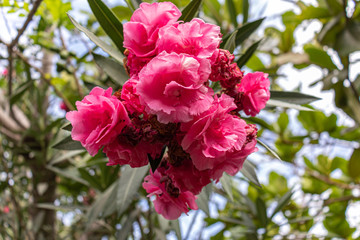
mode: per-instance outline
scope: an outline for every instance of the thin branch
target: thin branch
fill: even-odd
[[[360,200],[360,197],[356,197],[352,195],[347,195],[349,196],[344,196],[337,198],[330,198],[324,201],[324,206],[325,206],[335,203],[340,202],[344,202],[352,200]]]
[[[24,23],[22,27],[18,30],[18,34],[17,35],[12,41],[9,45],[10,48],[13,48],[18,42],[21,36],[25,31],[28,25],[31,21],[36,12],[39,7],[42,0],[36,0],[34,3],[32,8],[27,17],[27,18]]]
[[[64,102],[68,109],[73,110],[74,110],[74,108],[67,98],[66,98],[60,90],[55,86],[51,83],[51,77],[49,77],[47,73],[46,75],[41,69],[36,66],[32,65],[28,59],[20,52],[19,51],[15,51],[15,54],[27,64],[40,73],[41,76],[46,82],[49,86],[52,86],[57,96],[61,98]]]
[[[316,171],[314,171],[308,168],[306,168],[307,173],[311,176],[326,183],[330,185],[333,185],[343,189],[350,189],[348,190],[356,189],[360,189],[360,186],[358,185],[351,185],[341,182],[331,179],[330,177],[322,174]]]

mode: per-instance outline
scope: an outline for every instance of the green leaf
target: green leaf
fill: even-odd
[[[193,0],[182,10],[182,14],[180,18],[179,17],[179,21],[190,22],[198,13],[203,0]]]
[[[258,138],[257,137],[257,142],[261,145],[267,150],[276,158],[281,161],[282,161],[278,154],[266,144],[263,142]]]
[[[266,206],[264,201],[259,197],[256,200],[256,202],[257,216],[260,221],[262,227],[266,227],[267,226],[268,218],[267,220]]]
[[[241,170],[240,171],[249,181],[261,188],[261,185],[258,179],[255,171],[255,167],[249,160],[245,160],[245,161]]]
[[[286,108],[290,108],[302,111],[314,111],[313,109],[306,107],[295,104],[290,103],[282,101],[271,99],[267,102],[268,107],[269,106],[280,107]]]
[[[129,215],[128,214],[126,220],[124,224],[117,234],[117,240],[124,240],[128,239],[128,236],[133,227],[133,223],[140,213],[141,212],[140,209],[134,209],[134,211],[133,209]]]
[[[353,52],[360,50],[360,38],[359,40],[360,32],[360,22],[354,21],[350,21],[345,27],[337,36],[336,42],[335,45],[335,49],[339,51],[338,52],[340,56],[344,56],[348,55]]]
[[[227,50],[231,53],[233,53],[233,51],[234,51],[236,47],[235,42],[235,38],[237,34],[237,30],[235,31],[234,31],[226,41],[226,42],[223,48],[226,50]]]
[[[249,1],[247,0],[243,0],[243,24],[245,24],[248,20],[249,5]]]
[[[198,199],[197,197],[196,202],[199,208],[207,214],[207,216],[210,216],[209,203],[210,196],[212,191],[212,183],[211,183],[204,187],[198,196]]]
[[[308,104],[314,101],[320,100],[320,98],[305,94],[297,92],[279,91],[270,90],[270,99],[277,100],[289,103],[298,104],[302,105],[303,104]]]
[[[66,124],[62,127],[60,128],[66,131],[70,131],[71,132],[72,131],[72,127],[71,123],[68,123]]]
[[[132,168],[127,165],[128,166],[125,166],[121,173],[121,175],[118,187],[117,194],[116,204],[118,213],[118,215],[121,215],[128,207],[132,201],[135,194],[138,193],[138,190],[140,186],[143,181],[145,174],[149,171],[149,167],[148,165],[140,168]]]
[[[82,184],[86,186],[89,186],[89,183],[80,177],[79,173],[75,167],[70,167],[65,169],[59,168],[52,166],[48,165],[46,168],[62,176],[73,180]]]
[[[306,45],[305,47],[304,45],[304,50],[309,56],[311,63],[315,64],[323,68],[327,68],[328,69],[333,70],[337,69],[336,65],[333,62],[331,58],[326,51],[325,51],[320,48],[316,47],[312,45]]]
[[[233,186],[232,177],[230,176],[226,173],[224,173],[220,180],[220,182],[222,185],[222,186],[226,193],[229,197],[232,202],[234,201],[232,190],[232,184]]]
[[[92,40],[93,42],[116,60],[121,63],[123,63],[123,55],[118,51],[109,45],[104,42],[99,38],[87,29],[79,24],[78,22],[69,15],[68,16],[71,21],[78,30],[86,34],[86,36],[90,38],[91,42]]]
[[[237,65],[238,63],[239,68],[243,67],[252,56],[254,54],[258,47],[261,41],[261,39],[250,46],[241,57],[237,60]]]
[[[275,208],[271,216],[270,217],[271,220],[275,215],[277,213],[281,210],[283,209],[283,207],[287,205],[291,199],[292,195],[293,195],[293,191],[291,190],[290,190],[282,196],[279,200],[276,207]]]
[[[83,147],[80,142],[76,141],[73,140],[71,136],[68,136],[66,137],[55,144],[51,147],[53,148],[61,150],[78,150],[82,149],[83,151],[84,147]]]
[[[39,203],[35,205],[39,208],[51,210],[60,211],[68,211],[83,210],[85,209],[85,207],[81,205],[61,205],[57,206],[52,203]]]
[[[236,27],[238,26],[237,19],[237,14],[235,5],[233,1],[234,0],[226,0],[226,3],[228,10],[230,18],[231,21],[235,28]]]
[[[99,65],[99,67],[103,69],[108,76],[109,76],[117,83],[121,86],[127,81],[129,77],[124,68],[124,66],[113,60],[94,53],[93,54],[95,62]]]
[[[83,153],[87,151],[84,149],[82,150],[70,151],[63,154],[62,151],[60,155],[56,157],[54,156],[50,162],[49,165],[54,165],[68,159],[70,159]]]
[[[105,217],[115,212],[116,210],[116,203],[118,184],[119,186],[119,180],[115,182],[109,187],[108,187],[106,191],[102,193],[97,195],[97,197],[95,201],[91,206],[89,210],[86,215],[86,219],[88,219],[87,226],[87,228],[89,228],[94,220],[100,216]]]
[[[123,36],[123,26],[122,24],[117,18],[110,8],[107,7],[102,1],[103,0],[88,0],[90,7],[96,18],[99,22],[101,27],[103,28],[105,32],[111,39],[122,53],[126,50],[123,46],[124,37]]]
[[[10,99],[10,104],[12,105],[18,101],[24,94],[25,93],[31,89],[33,85],[33,81],[28,81],[22,84],[17,88],[13,94]]]
[[[236,46],[237,46],[244,42],[244,40],[248,39],[248,38],[254,31],[258,29],[258,28],[261,24],[265,18],[262,18],[252,22],[249,22],[238,28],[238,32],[236,38]]]
[[[348,171],[350,176],[355,179],[356,178],[360,177],[360,148],[356,149],[354,149],[353,153],[349,161],[348,166]]]

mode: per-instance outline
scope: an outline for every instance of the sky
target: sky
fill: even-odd
[[[286,90],[290,91],[297,87],[301,83],[300,91],[322,98],[321,100],[314,102],[313,106],[322,110],[327,114],[336,113],[339,119],[339,123],[350,126],[354,124],[349,118],[332,104],[334,95],[331,91],[325,92],[321,92],[321,83],[310,88],[310,84],[322,77],[322,71],[318,68],[314,67],[310,67],[304,70],[298,70],[293,68],[289,63],[280,68],[280,72],[286,76],[279,79],[279,84]],[[251,13],[249,21],[263,17],[267,18],[261,26],[260,32],[268,26],[274,26],[278,28],[283,28],[280,17],[282,13],[290,10],[296,13],[298,10],[293,3],[282,0],[255,0],[250,10]],[[292,172],[287,165],[281,162],[276,162],[273,161],[262,164],[258,172],[260,182],[267,183],[267,177],[270,172],[275,170],[289,179],[290,183],[295,185],[300,180],[292,176]],[[15,29],[22,25],[24,18],[19,18],[13,15],[10,15],[3,12],[0,17],[0,38],[8,42],[14,37],[16,33]],[[193,236],[197,236],[203,223],[203,219],[205,214],[200,211],[190,211],[189,216],[183,215],[180,219],[182,232],[187,233],[192,219],[196,217],[194,226],[197,227],[192,228]],[[299,46],[307,42],[322,28],[320,22],[313,22],[305,28],[299,29],[295,32],[296,41]],[[84,15],[79,14],[80,10],[90,11],[86,0],[72,0],[73,10],[69,13],[73,16],[80,22],[86,19]],[[353,150],[339,148],[332,149],[334,155],[339,155],[347,159]],[[202,234],[203,238],[206,239],[215,233],[221,228],[221,223],[219,225],[205,230]],[[291,129],[300,129],[299,123],[295,122],[297,111],[290,111],[291,120]],[[359,72],[360,66],[360,62],[352,66],[350,70],[350,77],[352,81]],[[5,23],[2,19],[4,13],[10,25],[11,31],[11,38],[6,29]],[[352,213],[360,210],[360,204],[350,209],[349,216],[353,218],[358,217]],[[322,226],[318,226],[312,230],[319,234],[325,233]],[[219,197],[215,197],[215,201],[221,206],[225,204],[224,200]],[[122,0],[109,0],[104,2],[112,5],[124,1]],[[338,67],[341,68],[339,61],[333,53],[329,51],[335,63],[338,63]],[[355,53],[351,55],[351,60],[360,59],[360,53]],[[215,205],[211,205],[210,208],[213,217],[216,213]],[[251,158],[256,162],[261,161],[258,154]],[[360,219],[352,221],[352,224],[360,223]],[[305,0],[306,3],[312,3],[317,2],[312,0]],[[5,67],[0,65],[0,72]],[[63,219],[68,222],[69,217]],[[298,47],[298,52],[303,51]],[[72,47],[76,49],[77,45]],[[262,59],[266,62],[266,58]],[[69,34],[68,38],[72,37]]]

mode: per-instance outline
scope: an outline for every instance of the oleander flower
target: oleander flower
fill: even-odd
[[[164,27],[159,30],[159,38],[157,42],[157,47],[159,52],[164,51],[169,53],[173,52],[180,53],[186,53],[190,55],[195,56],[199,58],[210,58],[218,47],[221,41],[220,27],[212,24],[205,23],[203,20],[196,18],[188,22],[182,24],[174,25],[168,25]]]
[[[168,24],[174,24],[178,19],[181,15],[181,13],[177,7],[173,3],[169,2],[156,3],[151,4],[147,3],[141,3],[139,8],[135,10],[129,22],[125,23],[123,27],[124,29],[124,47],[134,54],[138,57],[147,57],[156,55],[156,43],[158,39],[158,32],[160,28],[165,26]]]
[[[149,163],[148,158],[148,153],[153,159],[159,157],[162,149],[163,144],[159,143],[153,144],[145,141],[141,141],[135,144],[132,144],[127,141],[124,141],[124,137],[120,136],[113,141],[109,144],[104,147],[103,152],[108,156],[109,160],[108,166],[115,165],[123,165],[128,164],[133,168],[145,166]]]
[[[244,76],[241,81],[237,86],[237,90],[241,97],[237,103],[239,110],[243,110],[247,115],[255,116],[265,107],[267,102],[270,98],[270,93],[269,89],[270,85],[270,82],[268,78],[268,74],[260,72],[253,73],[249,73]]]
[[[196,195],[200,193],[203,187],[211,182],[212,174],[210,170],[199,171],[193,164],[191,159],[187,159],[182,162],[179,166],[170,165],[166,172],[166,173],[179,188],[182,191],[189,191]]]
[[[182,192],[179,188],[177,188],[169,177],[165,175],[161,174],[160,168],[154,172],[150,172],[150,175],[146,176],[142,185],[148,194],[147,197],[156,196],[156,199],[153,201],[156,212],[162,215],[167,219],[172,220],[179,218],[181,214],[189,212],[189,208],[195,210],[199,209],[195,201],[197,197],[189,191]]]
[[[136,85],[137,85],[139,81],[137,76],[135,75],[127,81],[125,83],[122,88],[121,95],[121,97],[123,104],[129,113],[139,115],[144,113],[144,106],[140,104],[139,96],[137,93]]]
[[[196,168],[201,171],[203,170],[215,168],[218,164],[226,161],[239,151],[241,150],[246,140],[246,133],[245,129],[246,125],[245,121],[236,116],[229,114],[230,111],[237,108],[232,98],[224,94],[219,98],[216,97],[212,107],[207,111],[203,113],[192,121],[188,123],[182,124],[181,128],[186,134],[182,140],[181,145],[185,151],[189,153]]]
[[[140,99],[140,103],[144,105],[145,109],[148,113],[157,115],[158,121],[162,123],[177,122],[187,122],[193,119],[193,117],[205,111],[211,106],[213,99],[212,95],[213,93],[212,89],[204,85],[211,70],[210,64],[208,60],[198,60],[188,55],[163,52],[154,58],[143,68],[139,74],[139,82],[136,87]]]
[[[105,90],[99,87],[96,87],[81,101],[76,102],[77,111],[71,111],[66,114],[66,119],[70,121],[73,127],[71,134],[73,140],[80,141],[82,145],[86,148],[90,155],[94,156],[100,148],[109,143],[119,134],[126,125],[131,124],[126,110],[121,101],[114,96],[112,96],[112,87]]]

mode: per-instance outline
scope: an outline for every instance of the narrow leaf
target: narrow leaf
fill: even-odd
[[[139,168],[132,168],[128,166],[125,166],[122,172],[119,183],[117,193],[117,198],[116,203],[117,207],[118,215],[120,215],[125,211],[132,201],[135,194],[137,193],[140,186],[143,181],[145,175],[148,171],[150,167],[146,166]]]
[[[128,216],[126,220],[124,225],[122,227],[120,231],[118,232],[116,240],[124,240],[128,239],[128,236],[131,230],[132,230],[133,224],[135,220],[140,213],[140,210],[138,209],[134,209],[136,210],[132,210],[130,214]]]
[[[291,198],[293,194],[292,190],[290,190],[282,196],[279,200],[276,207],[275,208],[270,218],[271,220],[275,215],[276,213],[282,210],[284,206],[286,206],[291,199]]]
[[[230,18],[231,21],[235,28],[238,26],[237,19],[237,14],[235,5],[233,1],[234,0],[226,0],[226,3],[228,10]]]
[[[250,59],[257,49],[261,41],[261,39],[250,46],[241,57],[237,60],[237,65],[238,63],[239,68],[243,67],[248,61]]]
[[[210,216],[209,203],[210,197],[212,190],[212,184],[210,183],[202,189],[201,193],[199,194],[197,200],[196,198],[196,202],[199,208],[207,214],[207,216]]]
[[[255,21],[247,23],[237,29],[236,42],[235,40],[236,46],[237,46],[243,43],[252,33],[256,31],[261,24],[265,18],[262,18]],[[223,37],[223,40],[225,43],[230,36],[230,34],[227,34],[227,35]],[[221,47],[223,47],[223,43],[222,42]]]
[[[80,205],[61,205],[57,206],[52,203],[38,203],[36,206],[36,207],[44,209],[59,211],[68,211],[83,210],[85,209],[85,207]]]
[[[109,76],[117,83],[121,86],[127,81],[129,77],[124,68],[124,66],[115,61],[109,58],[104,57],[100,55],[96,54],[93,53],[94,58],[95,62],[99,65],[99,67],[103,69],[108,76]]]
[[[113,213],[116,211],[116,205],[117,191],[119,183],[119,180],[115,182],[109,187],[108,187],[106,191],[98,195],[95,201],[91,206],[89,210],[86,215],[86,219],[88,219],[87,226],[88,229],[91,225],[91,224],[100,214],[104,217]]]
[[[282,160],[277,153],[266,144],[259,139],[257,137],[257,142],[265,148],[276,158],[281,161],[282,161]]]
[[[109,45],[104,42],[99,38],[87,29],[79,24],[78,22],[69,15],[68,16],[75,27],[80,31],[81,31],[86,34],[86,36],[98,46],[104,50],[107,53],[119,62],[122,63],[124,58],[122,54],[118,51]]]
[[[85,152],[86,152],[84,148],[83,150],[70,151],[65,153],[64,155],[61,151],[61,155],[60,153],[59,156],[55,157],[50,161],[49,165],[54,165],[63,161],[74,157]]]
[[[262,227],[266,227],[268,222],[266,208],[265,202],[259,197],[256,200],[257,216],[260,221]]]
[[[261,188],[261,185],[258,179],[255,171],[255,167],[253,165],[249,160],[245,160],[245,161],[241,170],[240,171],[249,181]]]
[[[223,188],[224,189],[226,193],[229,197],[232,202],[234,201],[232,190],[232,180],[231,176],[227,175],[229,174],[224,173],[220,180],[221,183]]]
[[[48,165],[46,168],[64,177],[71,179],[84,185],[89,186],[88,182],[87,182],[79,176],[79,174],[76,168],[74,167],[63,169]]]
[[[66,131],[70,131],[71,132],[72,131],[72,127],[71,123],[68,123],[66,124],[62,127],[60,128]]]
[[[56,149],[63,150],[80,150],[80,149],[84,150],[84,148],[79,141],[75,141],[70,137],[72,136],[67,136],[67,137],[58,142],[51,147]]]
[[[180,16],[179,21],[189,22],[195,17],[196,17],[199,11],[203,0],[193,0],[183,9],[181,17]]]
[[[33,82],[31,81],[27,81],[19,86],[13,94],[10,99],[10,104],[12,105],[18,101],[24,94],[26,92],[33,86]]]
[[[272,106],[279,107],[290,108],[302,111],[314,111],[313,109],[306,107],[295,104],[285,102],[277,100],[270,99],[267,103],[268,106]]]
[[[236,47],[235,40],[235,38],[237,34],[237,30],[235,31],[234,31],[226,41],[225,46],[224,44],[224,49],[229,51],[232,54]]]
[[[308,104],[314,101],[320,100],[320,98],[305,94],[297,92],[277,91],[270,91],[270,98],[274,100],[278,100],[290,103],[296,104],[300,104],[300,105],[304,104]]]
[[[360,177],[360,148],[356,149],[354,149],[353,153],[349,161],[348,166],[348,170],[349,174],[352,178],[356,178]]]
[[[115,44],[118,49],[123,53],[125,50],[123,46],[124,37],[123,36],[123,26],[122,24],[117,18],[110,8],[107,7],[102,1],[103,0],[88,0],[89,5],[97,20],[99,21],[100,25]]]
[[[249,5],[249,1],[247,0],[243,0],[243,24],[244,24],[248,21]]]
[[[135,9],[135,11],[138,7],[139,9],[139,7],[142,2],[141,0],[131,0],[131,2],[133,6]]]

